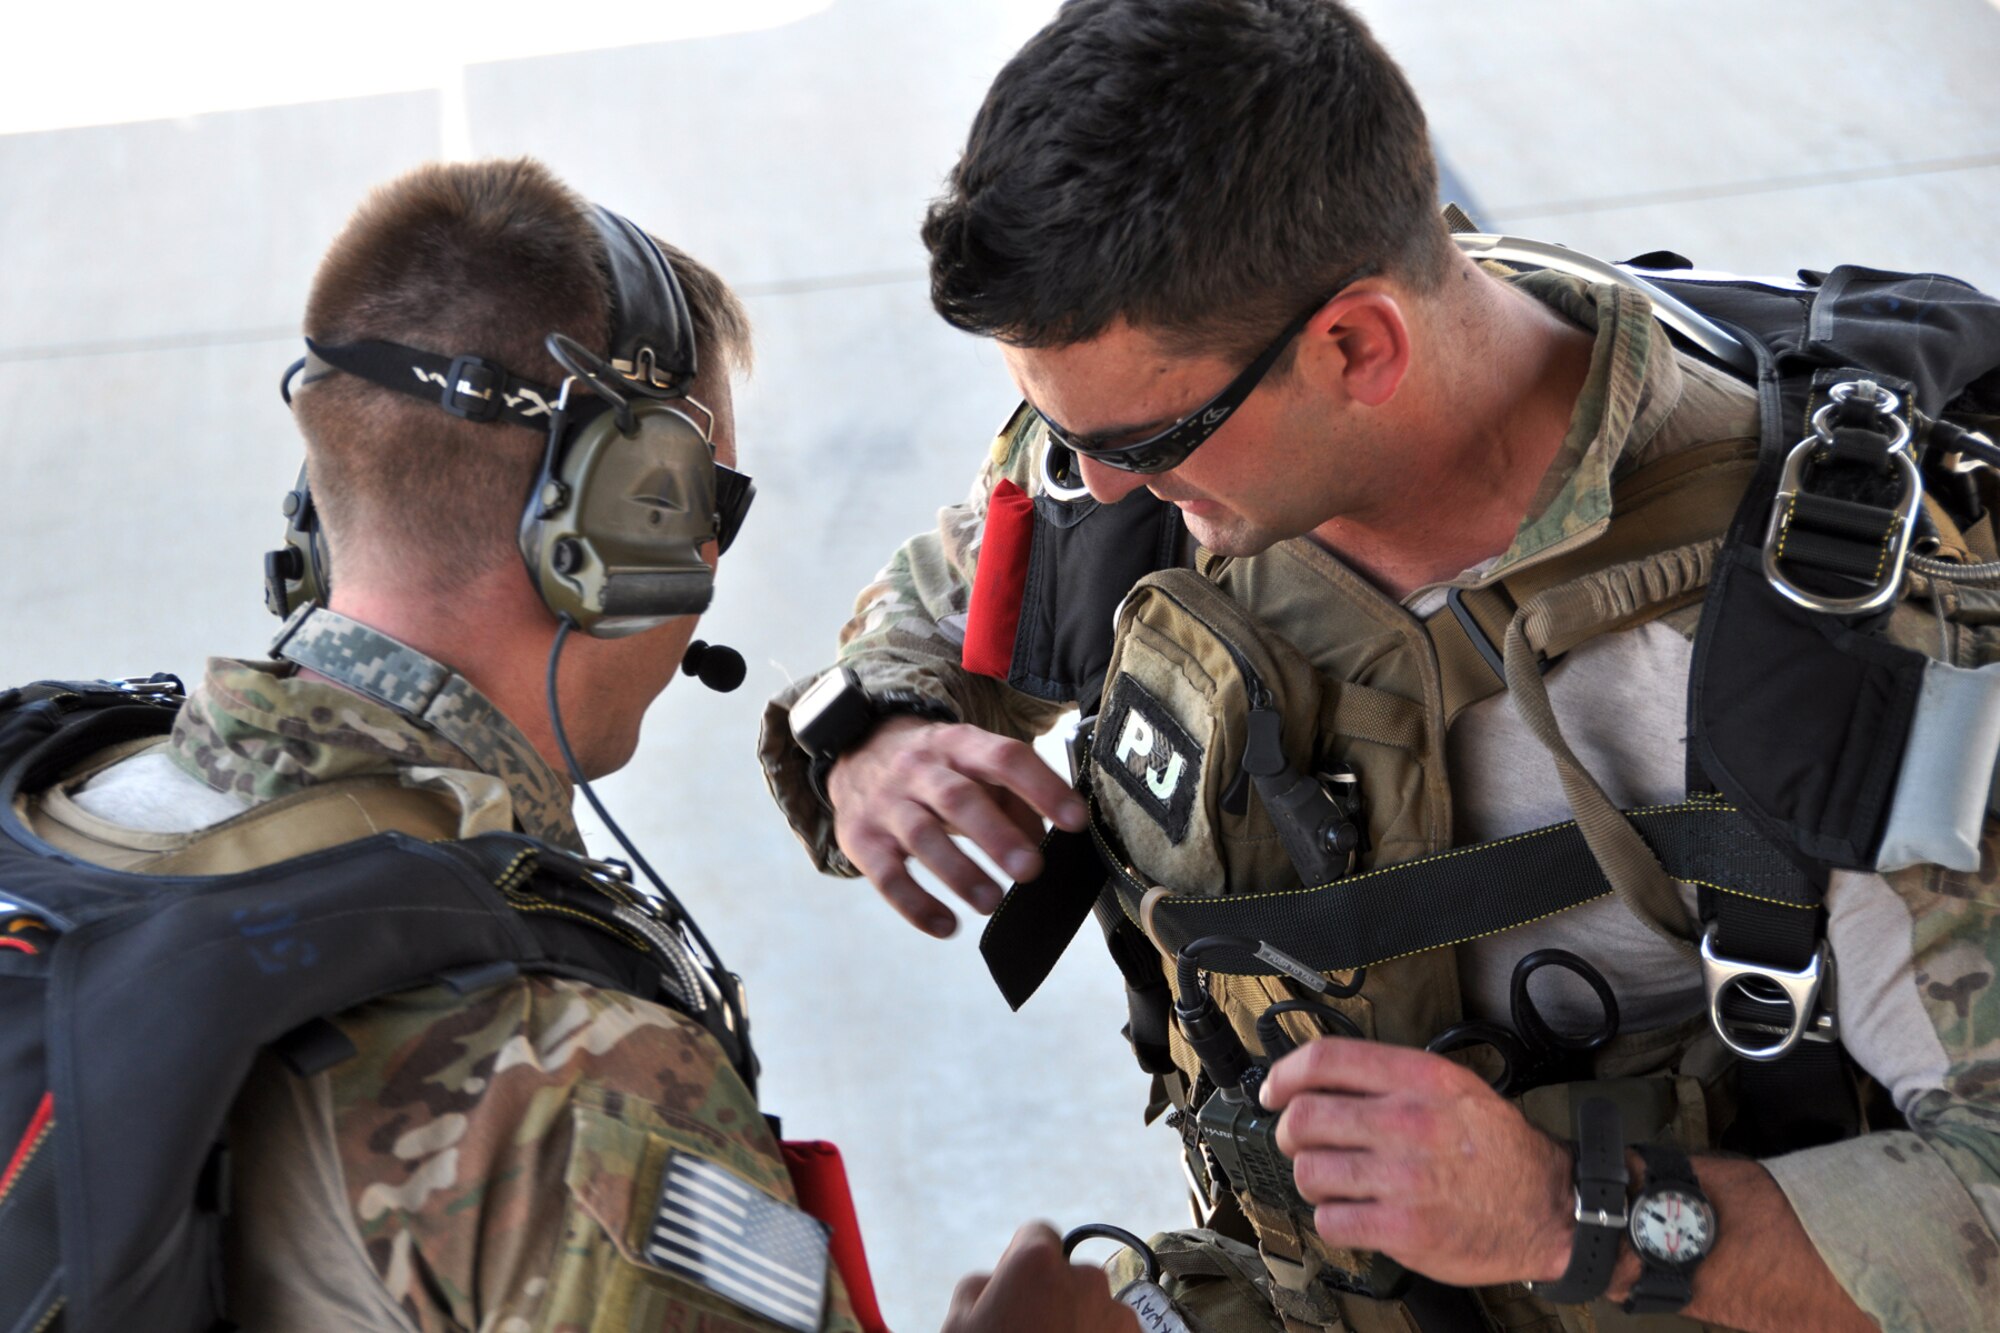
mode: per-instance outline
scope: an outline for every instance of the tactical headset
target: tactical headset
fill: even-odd
[[[519,378],[497,363],[468,354],[445,356],[379,340],[326,346],[307,338],[308,355],[286,370],[281,390],[289,406],[291,380],[303,368],[305,386],[338,371],[431,402],[460,419],[546,430],[547,444],[520,521],[518,545],[541,599],[558,618],[598,637],[621,637],[708,608],[714,572],[701,555],[706,541],[728,550],[755,495],[752,479],[714,461],[713,413],[686,393],[697,373],[696,340],[681,286],[657,244],[630,221],[597,205],[589,213],[605,246],[611,284],[612,343],[603,356],[561,332],[547,335],[546,349],[568,376],[555,389]],[[266,602],[281,617],[308,603],[324,604],[331,583],[321,528],[303,467],[296,487],[283,500],[287,544],[265,556]],[[707,417],[704,428],[679,403]]]

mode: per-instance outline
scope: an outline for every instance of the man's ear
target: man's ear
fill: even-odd
[[[1360,288],[1340,293],[1317,312],[1301,335],[1300,356],[1308,361],[1312,372],[1336,381],[1343,396],[1365,406],[1379,407],[1393,397],[1408,373],[1412,352],[1410,331],[1400,302],[1392,292],[1377,288]]]

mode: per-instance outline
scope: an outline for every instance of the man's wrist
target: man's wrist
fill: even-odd
[[[1604,1297],[1608,1301],[1622,1303],[1628,1296],[1644,1267],[1627,1234],[1620,1242],[1620,1251],[1610,1284]],[[1630,1197],[1636,1199],[1644,1187],[1645,1177],[1643,1158],[1635,1151],[1628,1148],[1626,1155],[1627,1169],[1632,1181]]]
[[[1548,1138],[1548,1152],[1545,1159],[1543,1205],[1538,1211],[1539,1224],[1531,1231],[1536,1240],[1530,1254],[1529,1281],[1554,1282],[1561,1278],[1568,1266],[1573,1251],[1577,1224],[1574,1216],[1575,1198],[1574,1181],[1575,1171],[1573,1145]]]
[[[842,751],[812,758],[807,769],[812,788],[825,808],[831,811],[836,809],[833,774],[843,759],[863,748],[883,733],[949,723],[952,719],[941,714],[900,711],[881,716],[867,732]]]

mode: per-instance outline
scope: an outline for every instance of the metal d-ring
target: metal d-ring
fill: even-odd
[[[1839,615],[1864,614],[1892,603],[1900,589],[1921,507],[1923,484],[1917,465],[1907,449],[1890,451],[1902,473],[1902,492],[1892,513],[1893,522],[1885,568],[1878,574],[1876,586],[1869,593],[1847,598],[1828,597],[1797,586],[1780,568],[1780,554],[1797,499],[1803,490],[1805,469],[1813,454],[1828,442],[1819,433],[1816,412],[1815,430],[1788,453],[1773,504],[1762,552],[1762,570],[1774,589],[1787,599],[1808,610]],[[1908,426],[1897,419],[1907,438]]]
[[[1817,1011],[1822,990],[1831,970],[1831,957],[1823,939],[1803,970],[1792,971],[1720,956],[1715,950],[1714,941],[1718,927],[1711,923],[1700,941],[1700,960],[1710,1022],[1721,1041],[1741,1058],[1759,1061],[1779,1060],[1802,1039],[1815,1035],[1821,1021]],[[1756,1003],[1785,1006],[1789,1012],[1789,1020],[1777,1041],[1753,1047],[1732,1034],[1722,1011],[1723,999],[1735,987]],[[1749,990],[1747,982],[1761,982],[1765,991],[1776,991],[1779,998]]]
[[[1895,396],[1883,390],[1892,405],[1881,414],[1894,424],[1895,432],[1887,451],[1892,454],[1905,454],[1912,439],[1912,430],[1908,421],[1895,413]],[[1831,416],[1844,404],[1837,399],[1824,404],[1814,412],[1809,426],[1817,441],[1829,445],[1833,442]],[[1853,382],[1847,382],[1833,387],[1837,389],[1847,387]]]
[[[1038,466],[1043,492],[1058,501],[1069,501],[1087,497],[1090,493],[1088,487],[1080,481],[1063,481],[1056,476],[1052,467],[1052,459],[1058,449],[1069,461],[1069,466],[1064,469],[1066,475],[1073,477],[1081,475],[1075,468],[1075,454],[1050,437],[1044,439]]]

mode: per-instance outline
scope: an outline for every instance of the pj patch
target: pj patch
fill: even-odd
[[[827,1226],[806,1213],[766,1196],[723,1168],[693,1155],[675,1152],[669,1160],[645,1250],[646,1259],[658,1268],[690,1281],[737,1305],[798,1333],[812,1333],[820,1327],[827,1293],[829,1240]]]
[[[1092,744],[1094,762],[1100,771],[1109,774],[1177,845],[1186,837],[1199,778],[1203,751],[1158,699],[1130,676],[1121,676],[1113,687],[1110,703],[1097,725]]]

